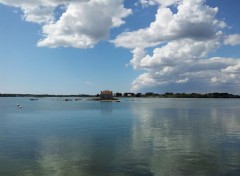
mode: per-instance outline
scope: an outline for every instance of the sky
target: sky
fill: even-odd
[[[96,94],[106,89],[116,92],[154,92],[158,93],[173,92],[191,93],[224,92],[240,94],[240,15],[239,11],[240,1],[236,0],[100,0],[37,0],[33,1],[27,0],[0,0],[0,93],[65,94]]]

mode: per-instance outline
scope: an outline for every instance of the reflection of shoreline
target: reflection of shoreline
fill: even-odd
[[[88,99],[94,101],[108,102],[114,102],[120,100],[116,98],[104,99],[106,98],[94,98],[92,99]]]
[[[104,103],[100,103],[100,109],[102,114],[111,114],[113,111],[113,103],[107,103],[112,101],[106,101],[106,103],[102,102]]]

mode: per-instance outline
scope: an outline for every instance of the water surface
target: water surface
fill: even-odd
[[[123,176],[211,176],[215,175],[222,176],[240,176],[240,99],[159,99],[141,98],[131,99],[123,98],[120,103],[114,102],[100,102],[83,100],[66,102],[58,98],[42,98],[37,101],[31,101],[27,98],[0,98],[0,175],[7,176],[31,176],[40,176],[44,175],[51,176]],[[22,109],[18,109],[16,104],[22,105]]]

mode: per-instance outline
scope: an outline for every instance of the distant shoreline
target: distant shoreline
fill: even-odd
[[[97,95],[87,95],[83,94],[77,95],[60,95],[44,94],[1,94],[0,92],[0,97],[34,97],[38,98],[53,97],[64,97],[62,98],[67,97],[94,97]]]
[[[125,98],[240,98],[240,95],[235,95],[227,93],[221,93],[217,92],[211,93],[202,94],[198,93],[173,93],[169,92],[162,94],[161,94],[149,92],[144,94],[140,93],[135,94],[133,93],[126,93],[122,94],[120,93],[116,93],[117,96],[114,96],[114,100],[122,97]],[[96,97],[96,100],[100,100],[99,95],[77,94],[79,95],[62,95],[42,94],[1,94],[0,92],[0,97],[32,97],[36,98],[55,97],[63,97],[61,98],[68,97],[92,97],[92,98]]]

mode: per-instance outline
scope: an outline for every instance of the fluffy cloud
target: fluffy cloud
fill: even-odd
[[[141,74],[137,79],[133,81],[132,86],[132,91],[136,91],[143,87],[145,88],[146,87],[152,87],[158,85],[156,84],[160,84],[148,73],[143,73],[145,74]]]
[[[205,57],[208,53],[216,48],[220,45],[219,41],[217,39],[213,40],[203,41],[197,41],[190,39],[180,39],[182,40],[177,40],[170,42],[169,42],[165,45],[159,48],[155,48],[153,51],[153,55],[151,56],[148,54],[144,56],[145,51],[144,53],[143,49],[137,49],[133,50],[134,57],[133,58],[130,63],[132,64],[134,68],[147,68],[145,69],[160,68],[171,67],[176,66],[184,62],[187,63],[192,63],[199,60],[200,59]]]
[[[176,90],[180,90],[181,84],[185,84],[184,91],[187,87],[191,87],[191,90],[200,91],[211,91],[217,89],[217,88],[226,86],[228,91],[235,91],[236,87],[238,87],[240,83],[240,60],[229,58],[222,58],[218,57],[207,59],[206,57],[208,53],[218,47],[220,43],[218,39],[205,41],[197,41],[190,39],[182,39],[167,43],[166,45],[159,48],[155,48],[152,55],[146,54],[147,52],[143,49],[137,49],[133,50],[133,57],[130,63],[136,69],[143,69],[147,71],[134,80],[132,84],[132,91],[137,91],[141,89],[145,89],[151,87],[164,87],[168,86],[169,91],[173,86]],[[199,84],[204,90],[199,89]]]
[[[117,27],[124,24],[123,18],[124,18],[131,14],[132,10],[124,8],[123,4],[123,0],[90,0],[39,0],[33,1],[27,0],[23,1],[9,0],[0,0],[0,3],[20,8],[24,12],[23,19],[27,21],[41,24],[42,26],[43,39],[38,42],[38,46],[55,47],[59,47],[61,46],[66,47],[87,48],[91,47],[101,40],[106,39],[111,28]],[[64,7],[65,11],[60,15],[60,18],[56,18],[56,9],[60,7]]]
[[[229,66],[226,68],[221,70],[224,72],[228,73],[232,73],[235,74],[233,73],[239,74],[240,72],[240,64],[238,63],[237,65]]]
[[[216,13],[218,12],[218,8],[212,8],[203,4],[202,0],[192,1],[185,0],[177,6],[178,12],[174,14],[170,8],[164,7],[159,7],[154,22],[152,22],[148,28],[142,29],[135,31],[122,33],[113,41],[117,47],[134,48],[138,47],[142,48],[155,46],[163,42],[184,38],[188,38],[200,40],[205,40],[211,38],[215,38],[219,33],[219,29],[223,26],[224,22],[218,21],[215,17]]]
[[[240,45],[240,35],[238,34],[232,34],[234,35],[229,35],[225,37],[224,44],[227,45],[232,45],[233,46]]]
[[[236,92],[236,88],[240,85],[240,60],[236,59],[215,57],[216,58],[208,58],[209,53],[217,49],[221,46],[221,42],[224,35],[222,31],[226,26],[225,22],[217,19],[216,16],[219,8],[213,8],[206,5],[204,0],[188,1],[190,0],[174,1],[164,1],[170,4],[161,4],[162,1],[153,0],[151,1],[146,1],[142,0],[142,4],[149,5],[159,4],[159,8],[156,15],[155,21],[150,24],[149,27],[130,32],[125,32],[121,34],[113,41],[117,47],[123,47],[132,49],[133,56],[130,62],[134,69],[141,69],[146,71],[132,82],[132,91],[147,90],[153,88],[170,91],[191,91],[204,92],[220,90],[224,90]],[[236,38],[239,36],[230,36],[225,39],[225,44],[236,44]],[[167,5],[177,4],[177,11],[175,14]],[[153,47],[152,53],[149,53],[148,47]],[[231,42],[226,42],[231,39]]]
[[[99,41],[108,37],[108,33],[111,28],[119,26],[124,23],[121,19],[127,16],[132,12],[124,8],[121,1],[109,1],[111,0],[104,1],[100,1],[94,0],[84,3],[76,3],[70,4],[67,8],[66,12],[62,14],[61,18],[55,23],[51,23],[43,27],[43,33],[47,36],[43,40],[39,41],[38,46],[46,46],[55,47],[64,46],[68,47],[69,46],[79,48],[86,48],[91,47]]]
[[[146,89],[150,87],[156,87],[164,89],[166,86],[168,91],[181,91],[182,86],[185,85],[182,91],[186,91],[189,87],[193,91],[197,91],[206,92],[216,90],[221,87],[221,90],[226,90],[230,91],[235,92],[237,88],[240,84],[240,60],[228,58],[212,58],[208,59],[200,59],[196,61],[192,62],[188,62],[183,59],[181,63],[175,65],[158,67],[148,69],[146,73],[144,73],[134,80],[132,84],[132,91],[137,91],[141,89]]]
[[[144,7],[155,5],[160,4],[158,5],[165,6],[169,6],[177,3],[179,0],[140,0],[140,4]]]
[[[30,22],[39,23],[39,24],[53,22],[55,18],[54,15],[54,9],[61,4],[64,5],[68,4],[74,1],[75,0],[68,0],[70,1],[64,0],[33,0],[35,1],[29,0],[21,0],[23,1],[15,0],[0,0],[0,3],[2,3],[6,5],[11,6],[18,8],[19,8],[23,11],[24,15],[23,14],[23,19]],[[87,0],[81,0],[78,2],[82,2]]]
[[[184,78],[186,79],[177,80],[176,83],[187,83],[189,80],[189,78]]]

